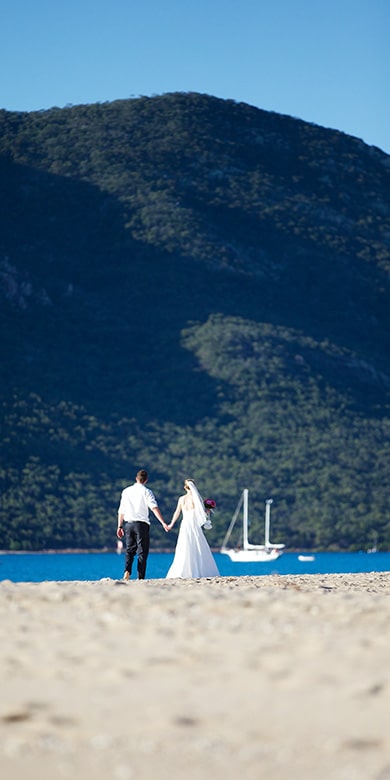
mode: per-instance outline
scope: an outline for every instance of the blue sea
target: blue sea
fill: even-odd
[[[114,552],[86,553],[0,553],[0,581],[5,580],[17,582],[66,581],[95,581],[107,578],[114,579],[122,579],[124,564],[124,555]],[[264,563],[234,563],[226,556],[218,553],[214,555],[221,576],[264,576],[268,575],[346,573],[373,572],[390,571],[390,552],[328,553],[314,553],[314,561],[300,561],[298,557],[299,553],[285,553],[276,561]],[[150,553],[146,573],[147,579],[164,579],[173,559],[173,553]],[[136,577],[137,572],[133,571],[132,579]]]

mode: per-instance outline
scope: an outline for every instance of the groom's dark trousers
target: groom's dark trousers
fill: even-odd
[[[126,547],[126,556],[125,569],[131,575],[134,557],[137,555],[137,567],[138,579],[145,579],[146,565],[149,551],[150,537],[150,528],[148,523],[140,521],[135,522],[124,522],[124,527]]]

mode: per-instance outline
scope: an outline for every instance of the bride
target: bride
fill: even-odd
[[[182,521],[178,536],[174,559],[166,577],[171,578],[196,578],[218,576],[219,572],[207,541],[201,528],[209,520],[201,497],[193,479],[185,479],[184,486],[186,493],[178,499],[178,503],[170,524],[168,526],[168,531],[172,528],[182,512]]]

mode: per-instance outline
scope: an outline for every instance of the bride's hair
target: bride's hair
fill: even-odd
[[[196,485],[196,483],[194,479],[190,478],[186,478],[184,481],[184,486],[185,488],[188,487],[188,483],[191,482],[195,485]]]

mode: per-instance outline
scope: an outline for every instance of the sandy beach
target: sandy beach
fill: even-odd
[[[22,583],[0,582],[1,643],[0,648],[0,775],[6,780],[62,778],[103,780],[168,780],[173,778],[227,780],[324,780],[390,780],[390,573],[219,578],[199,580],[170,580]]]

